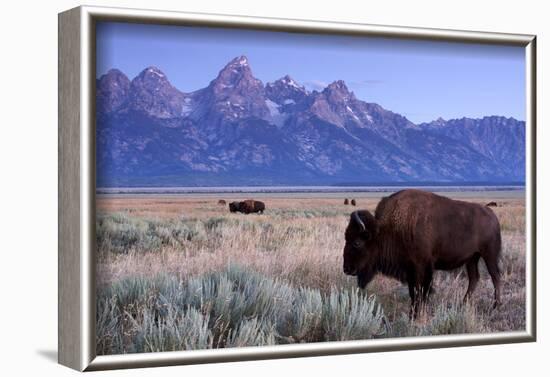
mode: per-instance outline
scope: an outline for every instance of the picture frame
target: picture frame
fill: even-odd
[[[82,371],[252,360],[392,351],[403,350],[528,342],[536,341],[536,43],[536,36],[528,35],[433,29],[267,18],[82,6],[59,14],[59,204],[58,305],[59,315],[58,352],[60,364]],[[96,78],[95,74],[96,24],[101,21],[169,25],[206,26],[222,28],[289,32],[315,34],[381,37],[393,39],[441,41],[495,45],[518,46],[525,49],[526,115],[526,258],[526,330],[507,333],[451,335],[284,345],[259,347],[97,356],[95,349],[95,261],[96,239],[95,92]]]

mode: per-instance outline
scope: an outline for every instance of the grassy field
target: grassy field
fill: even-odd
[[[462,305],[461,300],[467,286],[466,271],[436,272],[434,282],[436,292],[425,311],[413,322],[408,319],[409,296],[406,286],[383,276],[377,276],[365,290],[357,290],[355,278],[342,273],[342,255],[345,228],[353,207],[343,205],[343,198],[263,196],[267,209],[264,215],[232,214],[216,201],[223,196],[125,196],[99,197],[97,203],[97,295],[97,354],[109,354],[282,344],[305,342],[466,333],[484,333],[525,329],[525,203],[523,198],[500,193],[498,198],[488,197],[482,193],[462,194],[460,199],[483,203],[496,199],[500,206],[494,209],[500,220],[503,239],[502,266],[503,276],[502,307],[492,310],[493,288],[484,265],[480,262],[481,280],[470,304]],[[357,208],[374,210],[380,198],[361,194]]]

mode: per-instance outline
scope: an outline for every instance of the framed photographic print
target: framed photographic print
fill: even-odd
[[[59,15],[59,362],[77,370],[92,370],[535,341],[536,334],[535,301],[535,186],[536,64],[535,36],[107,8],[79,7]]]

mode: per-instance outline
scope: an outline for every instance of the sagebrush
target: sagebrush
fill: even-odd
[[[184,281],[167,275],[161,275],[151,279],[142,277],[126,278],[98,291],[97,337],[97,353],[102,354],[168,351],[212,348],[254,346],[340,340],[367,339],[384,334],[383,313],[375,298],[357,289],[345,290],[334,290],[329,295],[311,288],[294,287],[282,281],[267,278],[238,266],[229,266],[224,272],[207,274]]]
[[[434,279],[436,293],[417,320],[411,322],[408,317],[409,298],[407,286],[379,275],[368,287],[368,293],[356,290],[356,280],[342,273],[343,234],[351,211],[337,199],[316,198],[308,199],[264,199],[268,207],[264,215],[231,214],[214,199],[145,198],[112,198],[99,200],[97,226],[98,264],[97,349],[100,354],[249,346],[339,340],[523,330],[525,326],[525,207],[522,199],[498,200],[503,205],[493,209],[499,218],[502,232],[503,305],[495,311],[492,307],[492,287],[484,266],[480,263],[481,280],[470,303],[463,305],[461,299],[467,285],[466,275],[462,269],[450,272],[436,272]],[[374,210],[378,199],[358,199],[358,207]],[[473,199],[485,203],[489,198]]]

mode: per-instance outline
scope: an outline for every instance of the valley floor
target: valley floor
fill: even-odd
[[[434,284],[437,291],[422,315],[412,323],[408,318],[409,296],[405,285],[379,275],[364,291],[356,289],[356,279],[342,273],[342,255],[345,228],[351,211],[358,208],[374,211],[380,195],[354,194],[359,203],[357,207],[343,205],[344,193],[340,197],[313,195],[307,198],[290,195],[261,195],[267,207],[264,215],[230,214],[226,206],[218,205],[218,199],[235,200],[240,195],[132,195],[97,197],[97,334],[97,354],[106,354],[282,344],[305,342],[466,333],[489,333],[525,329],[525,200],[516,193],[467,193],[455,193],[462,199],[484,204],[495,199],[500,206],[492,208],[500,220],[503,238],[502,268],[503,274],[502,307],[492,310],[493,288],[484,265],[480,263],[481,279],[471,303],[463,306],[461,300],[467,286],[466,271],[436,272]]]

